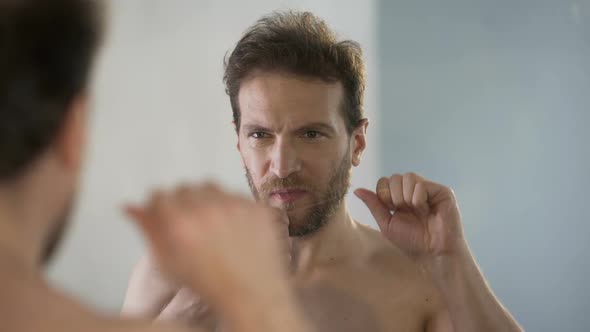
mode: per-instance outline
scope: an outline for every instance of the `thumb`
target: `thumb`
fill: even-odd
[[[141,207],[133,205],[127,205],[123,207],[123,210],[124,214],[136,224],[143,230],[144,228],[149,227],[148,218],[149,220],[147,213],[145,209]]]
[[[391,212],[379,198],[375,192],[362,188],[360,188],[356,190],[355,189],[354,194],[366,205],[377,222],[378,225],[382,231],[386,230],[389,221],[391,217]]]
[[[280,222],[283,226],[288,226],[290,222],[287,214],[284,210],[277,208],[271,207],[270,210],[276,222]]]
[[[147,211],[142,207],[131,205],[126,205],[123,209],[126,216],[130,218],[138,227],[142,233],[143,233],[147,240],[153,244],[157,239],[158,230],[156,229],[158,224],[155,220],[151,220]]]
[[[142,233],[150,252],[150,254],[154,259],[156,266],[162,266],[162,258],[161,254],[163,249],[166,245],[165,240],[162,236],[162,230],[158,229],[160,224],[156,219],[152,218],[149,212],[143,207],[131,205],[128,205],[123,208],[125,215],[131,219],[133,223],[135,223]]]

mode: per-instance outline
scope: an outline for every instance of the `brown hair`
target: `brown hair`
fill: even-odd
[[[224,82],[230,99],[236,131],[240,129],[240,113],[238,96],[241,83],[255,70],[280,71],[321,79],[326,82],[340,82],[344,90],[343,111],[346,127],[349,134],[357,127],[363,115],[363,100],[365,85],[365,71],[360,44],[350,40],[339,41],[324,21],[309,12],[284,11],[286,12],[275,12],[260,19],[248,29],[229,56],[225,60]]]
[[[49,1],[20,0],[0,2],[0,85],[0,182],[17,177],[52,142],[62,125],[72,100],[86,89],[94,57],[101,40],[104,9],[100,0],[55,0]]]

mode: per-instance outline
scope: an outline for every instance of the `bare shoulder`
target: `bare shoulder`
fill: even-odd
[[[410,272],[415,270],[416,266],[411,259],[405,255],[402,251],[383,236],[380,231],[368,226],[361,224],[357,224],[360,236],[369,262],[374,263],[381,267],[388,268],[396,267],[402,269],[398,272]]]
[[[190,332],[179,327],[154,325],[150,322],[126,321],[101,315],[87,308],[79,302],[51,287],[39,276],[20,275],[7,269],[0,269],[0,331],[17,331],[74,332],[84,331],[89,332]]]
[[[436,311],[440,310],[442,303],[440,295],[433,282],[427,273],[420,265],[410,258],[402,251],[383,236],[380,231],[364,225],[359,225],[359,229],[367,250],[366,260],[368,268],[380,275],[387,284],[391,285],[388,289],[399,294],[404,293],[411,294],[411,297],[420,303],[426,309],[430,311]]]
[[[99,319],[82,305],[62,294],[52,289],[39,277],[27,277],[3,275],[0,279],[0,331],[71,331],[83,329],[93,326]]]

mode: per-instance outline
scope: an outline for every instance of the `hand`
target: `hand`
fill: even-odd
[[[373,215],[383,235],[410,256],[419,259],[426,259],[455,254],[466,247],[462,229],[460,212],[453,191],[449,188],[427,180],[413,173],[402,174],[394,174],[390,178],[384,177],[378,181],[376,193],[365,189],[359,189],[354,192],[367,206]]]
[[[244,298],[257,298],[272,291],[273,286],[283,283],[286,278],[286,270],[280,256],[280,231],[277,227],[277,213],[270,209],[253,203],[242,197],[225,193],[212,184],[202,186],[183,186],[171,192],[155,192],[147,203],[142,206],[130,206],[126,211],[134,219],[148,238],[153,254],[161,268],[184,285],[188,285],[214,305],[227,306],[238,300],[243,304]]]
[[[205,303],[203,299],[188,288],[180,286],[173,282],[163,274],[153,258],[149,255],[144,255],[136,265],[132,273],[122,309],[122,316],[169,322],[180,322],[192,328],[202,328],[207,331],[214,331],[217,323],[217,318],[210,306]]]

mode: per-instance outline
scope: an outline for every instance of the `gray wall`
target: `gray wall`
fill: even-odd
[[[382,1],[378,3],[378,30],[380,90],[381,173],[415,170],[454,188],[460,201],[468,240],[486,276],[497,294],[529,331],[587,331],[590,327],[590,292],[586,289],[590,271],[588,260],[590,225],[589,201],[590,177],[590,134],[587,129],[590,119],[590,1],[491,0],[399,1]]]

